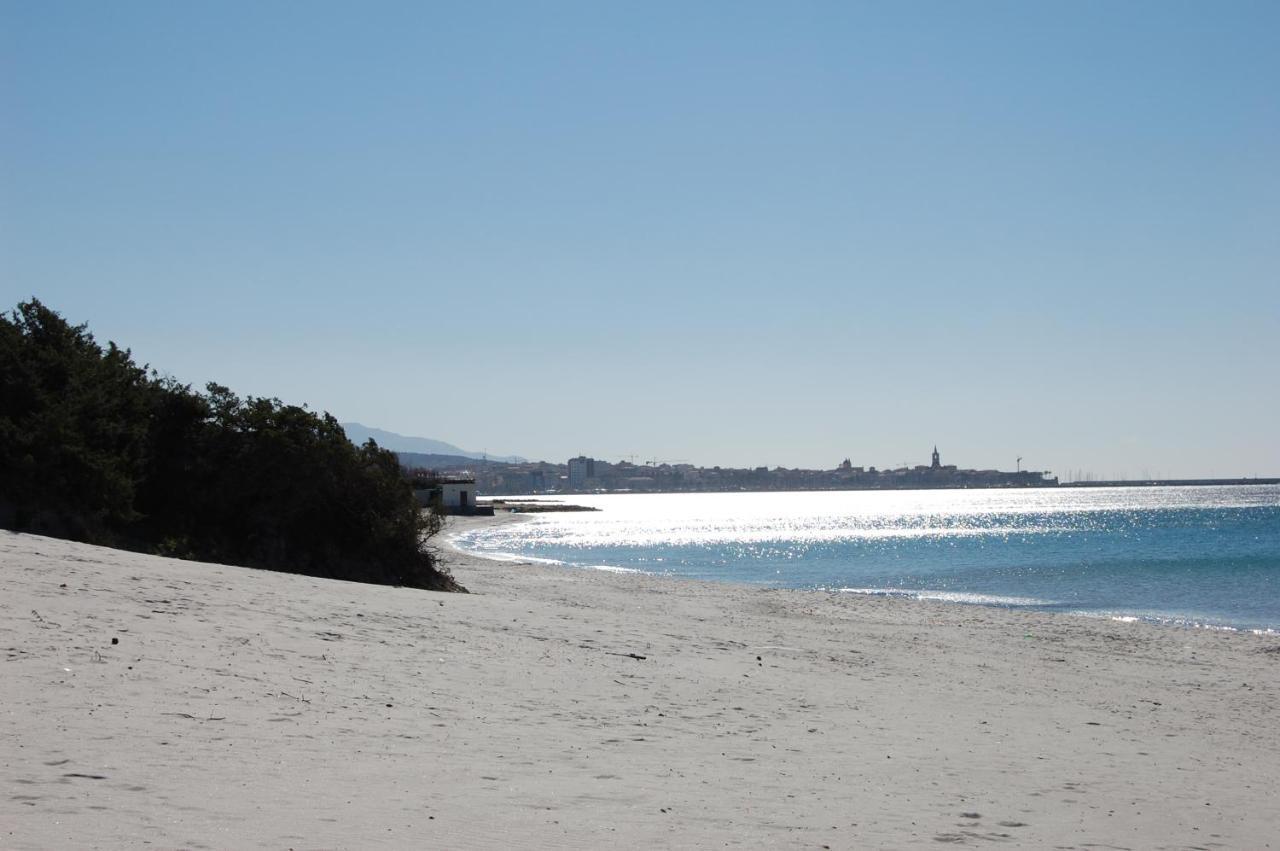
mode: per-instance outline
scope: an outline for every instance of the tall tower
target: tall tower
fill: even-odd
[[[936,446],[936,444],[932,453],[931,468],[935,470],[940,469],[940,455]]]

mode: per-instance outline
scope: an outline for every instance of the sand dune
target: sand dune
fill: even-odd
[[[999,844],[1040,848],[1280,848],[1280,637],[1194,631],[971,607],[720,586],[642,576],[490,562],[450,553],[454,572],[475,594],[445,595],[182,562],[0,531],[0,778],[0,848],[24,848],[711,847],[901,848]]]

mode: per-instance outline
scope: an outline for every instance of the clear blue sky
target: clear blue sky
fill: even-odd
[[[32,295],[185,382],[219,381],[243,393],[275,396],[368,424],[490,451],[559,460],[575,454],[692,460],[704,464],[832,467],[847,455],[857,464],[926,463],[933,444],[960,466],[1086,470],[1102,475],[1280,475],[1280,5],[1274,2],[598,3],[4,2],[0,6],[0,287],[4,308]]]

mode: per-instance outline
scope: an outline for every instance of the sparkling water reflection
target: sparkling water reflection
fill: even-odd
[[[472,531],[458,538],[459,545],[485,555],[539,559],[586,567],[604,567],[779,587],[812,588],[1063,611],[1173,623],[1257,629],[1280,628],[1280,486],[1219,487],[627,495],[575,496],[570,501],[599,508],[600,512],[535,514],[528,521]]]

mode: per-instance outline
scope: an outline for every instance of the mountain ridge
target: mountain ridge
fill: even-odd
[[[468,451],[447,442],[435,439],[403,435],[393,432],[368,426],[357,422],[345,422],[340,424],[350,440],[359,446],[372,437],[380,447],[400,453],[408,453],[426,455],[453,456],[477,460],[489,460],[503,462],[518,463],[527,460],[519,456],[497,456],[486,453]]]

